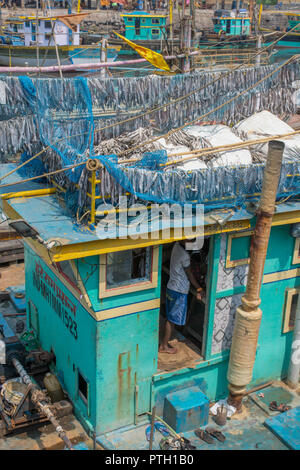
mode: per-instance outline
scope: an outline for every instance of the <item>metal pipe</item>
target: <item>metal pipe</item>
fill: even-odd
[[[292,388],[299,388],[300,364],[300,293],[298,299],[296,310],[296,315],[295,320],[293,337],[292,346],[292,350],[289,367],[288,371],[287,382],[288,386]]]
[[[252,238],[250,250],[250,260],[246,291],[245,295],[242,298],[242,305],[237,308],[227,376],[229,392],[228,403],[240,410],[242,406],[242,400],[246,392],[246,387],[252,380],[253,367],[255,359],[258,337],[262,314],[262,312],[259,306],[261,302],[260,296],[260,292],[271,227],[273,215],[275,208],[276,195],[280,176],[284,146],[283,142],[272,140],[269,144],[269,148],[267,161],[265,169],[259,208],[256,223],[255,230]]]
[[[62,439],[69,450],[74,450],[73,446],[71,442],[62,427],[59,423],[55,417],[46,401],[46,397],[44,392],[38,388],[38,387],[31,379],[27,372],[17,358],[13,357],[12,356],[11,360],[14,366],[21,378],[24,384],[31,386],[31,401],[39,411],[46,415],[46,416],[53,425],[60,438]]]
[[[156,412],[156,409],[155,405],[152,409],[151,424],[150,437],[149,446],[149,450],[152,450],[153,445],[154,431],[155,416]]]
[[[7,67],[1,67],[1,73],[36,73],[40,72],[43,73],[58,72],[62,71],[65,72],[81,70],[95,70],[100,69],[103,67],[116,67],[124,65],[128,65],[137,64],[145,62],[149,62],[146,59],[142,58],[140,59],[135,59],[122,61],[108,62],[91,63],[77,64],[48,66],[34,67],[11,66]],[[182,54],[165,56],[163,57],[167,60],[179,58],[183,58],[187,56],[191,56],[200,55],[200,52],[198,50],[186,54]]]
[[[134,424],[137,425],[138,421],[138,400],[139,386],[137,385],[135,385],[135,409]]]

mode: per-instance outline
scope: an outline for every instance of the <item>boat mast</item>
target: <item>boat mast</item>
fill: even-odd
[[[36,1],[36,48],[37,64],[38,68],[40,66],[39,55],[39,13],[38,7],[40,2]],[[40,76],[40,73],[39,74]]]
[[[52,34],[54,42],[56,54],[59,71],[60,78],[63,79],[63,75],[62,72],[60,59],[59,54],[59,52],[56,40],[54,28],[55,25],[54,24],[51,16],[50,17],[51,26],[52,30]],[[47,0],[47,5],[51,15],[50,7],[50,0]]]
[[[192,37],[194,37],[195,33],[195,0],[190,0],[190,13],[192,20]]]
[[[170,33],[170,39],[172,42],[172,51],[173,49],[173,0],[169,0],[169,15]]]
[[[254,0],[249,0],[249,9],[250,25],[250,33],[252,32],[253,28],[253,22],[254,6]]]

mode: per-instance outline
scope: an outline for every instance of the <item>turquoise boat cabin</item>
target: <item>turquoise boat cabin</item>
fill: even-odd
[[[213,20],[214,28],[214,32],[221,36],[221,35],[232,36],[249,36],[251,31],[251,19],[243,13],[238,13],[233,10],[218,10],[214,12]]]
[[[51,366],[72,402],[76,415],[87,430],[103,443],[110,432],[128,427],[132,428],[143,420],[155,405],[157,414],[173,425],[179,433],[183,424],[174,424],[170,404],[176,394],[197,389],[211,402],[228,395],[227,371],[236,309],[245,290],[249,263],[250,244],[256,217],[252,211],[240,208],[232,212],[227,209],[212,210],[205,213],[202,227],[194,227],[197,233],[202,230],[204,241],[202,248],[191,254],[191,266],[205,292],[203,300],[197,300],[195,291],[191,290],[188,301],[188,316],[186,326],[176,328],[176,339],[179,353],[174,355],[158,353],[159,341],[165,319],[165,293],[169,275],[170,257],[176,239],[173,226],[167,238],[160,230],[157,237],[147,239],[126,237],[119,239],[101,238],[92,227],[74,225],[73,220],[65,214],[56,197],[57,188],[52,185],[36,183],[7,187],[1,201],[2,209],[11,220],[23,221],[35,230],[38,235],[24,238],[25,256],[26,300],[28,328],[34,332],[42,349],[52,353],[55,358]],[[300,290],[300,237],[293,229],[300,221],[300,202],[287,201],[277,205],[272,227],[261,291],[261,308],[263,312],[252,382],[250,387],[286,376],[290,357],[296,305]],[[1,176],[14,168],[15,164],[7,164],[0,167]],[[6,181],[16,181],[16,173]]]
[[[167,15],[158,15],[152,14],[142,11],[136,11],[132,13],[121,14],[122,19],[123,18],[125,26],[125,32],[124,34],[126,38],[133,41],[140,40],[158,40],[163,39],[166,35],[166,23]]]

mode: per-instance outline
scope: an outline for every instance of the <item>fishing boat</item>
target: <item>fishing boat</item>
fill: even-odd
[[[145,11],[134,11],[134,12],[119,15],[124,19],[124,27],[122,32],[125,38],[140,46],[149,48],[154,51],[159,53],[168,48],[170,39],[168,34],[169,26],[167,26],[167,15],[151,14]],[[131,47],[119,38],[111,37],[108,42],[112,45],[121,47],[120,55],[132,55],[134,52]],[[173,46],[179,46],[180,42],[179,38],[174,38],[172,41]]]
[[[192,16],[182,18],[179,34],[175,35],[172,17],[170,13],[168,25],[167,22],[168,16],[150,14],[144,11],[138,11],[121,15],[124,21],[124,28],[122,32],[125,38],[140,46],[146,47],[158,53],[165,52],[170,52],[177,48],[184,48],[189,47],[205,49],[248,49],[256,47],[257,37],[251,34],[251,19],[248,14],[247,10],[225,10],[223,9],[214,11],[213,22],[213,29],[210,31],[192,32]],[[109,44],[122,47],[119,55],[132,55],[135,53],[130,46],[119,38],[113,37],[109,37]]]
[[[5,66],[49,66],[59,64],[73,64],[96,63],[102,61],[111,62],[116,59],[120,47],[107,45],[102,41],[92,45],[82,45],[80,35],[80,23],[87,14],[85,13],[58,16],[54,17],[47,16],[39,18],[33,17],[19,17],[10,19],[7,23],[3,25],[3,33],[0,37],[0,65]]]
[[[272,14],[278,14],[283,15],[287,17],[287,25],[285,29],[286,35],[277,43],[276,47],[283,49],[283,48],[294,49],[300,48],[300,14],[293,11],[268,11],[268,13]],[[267,32],[275,31],[271,29],[267,28],[261,26],[262,21],[262,17],[263,5],[261,5],[258,24],[261,31],[269,31]],[[282,34],[282,31],[278,31],[278,34]]]
[[[201,36],[199,38],[199,48],[208,47],[212,45],[217,48],[223,47],[240,48],[244,48],[255,47],[257,40],[257,38],[251,34],[251,18],[246,9],[236,10],[237,9],[227,10],[221,9],[215,11],[212,19],[213,23],[213,31],[210,32],[202,31]]]

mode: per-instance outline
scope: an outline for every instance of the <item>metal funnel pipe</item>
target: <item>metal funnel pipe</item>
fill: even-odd
[[[249,270],[247,282],[246,292],[242,299],[242,304],[237,308],[227,376],[229,384],[229,395],[228,402],[240,410],[242,405],[242,399],[246,391],[246,387],[252,380],[253,367],[255,359],[258,337],[262,314],[262,312],[259,306],[261,302],[260,297],[260,292],[273,215],[275,207],[276,195],[280,176],[284,146],[283,142],[274,140],[269,142],[268,156],[265,169],[261,196],[254,234],[251,241]]]

